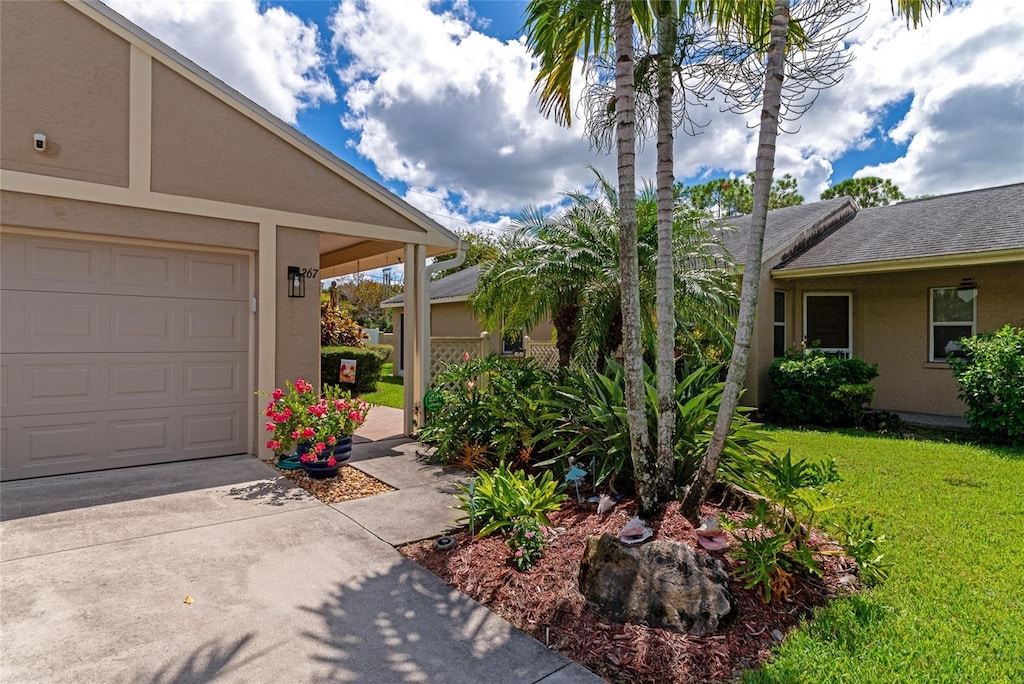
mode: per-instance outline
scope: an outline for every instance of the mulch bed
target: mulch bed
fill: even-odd
[[[368,475],[349,465],[340,468],[337,476],[325,479],[315,479],[310,477],[302,470],[287,470],[276,468],[280,473],[323,503],[330,504],[367,497],[395,490],[394,488]]]
[[[787,600],[766,605],[755,590],[747,590],[733,579],[730,586],[737,602],[736,618],[719,633],[699,638],[634,624],[611,624],[588,610],[577,586],[580,561],[587,537],[605,532],[616,534],[637,511],[636,503],[627,500],[606,516],[598,516],[591,505],[572,502],[551,516],[553,533],[541,559],[528,573],[517,572],[508,561],[510,552],[502,535],[475,540],[465,531],[457,533],[455,549],[439,552],[430,540],[403,547],[401,551],[456,588],[484,604],[517,627],[608,680],[616,682],[715,682],[732,680],[744,669],[754,668],[767,659],[773,645],[815,607],[822,605],[849,585],[854,566],[850,558],[831,556],[824,557],[824,579],[798,576]],[[678,513],[678,503],[671,503],[658,520],[649,521],[657,539],[681,541],[720,560],[731,577],[736,564],[722,552],[710,553],[698,547],[693,525]],[[705,504],[701,518],[717,517],[722,513],[738,522],[746,514]]]

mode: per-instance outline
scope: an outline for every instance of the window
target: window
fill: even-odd
[[[523,356],[524,348],[523,331],[512,331],[510,332],[505,332],[502,337],[502,354],[519,356]]]
[[[786,292],[774,291],[774,358],[784,357],[786,349],[786,314],[785,310],[786,304]]]
[[[823,351],[835,353],[846,358],[852,356],[852,311],[851,302],[852,296],[848,293],[837,293],[826,292],[806,294],[804,300],[804,340],[807,346],[819,348]]]
[[[930,289],[930,311],[929,362],[945,362],[948,355],[960,350],[959,339],[975,335],[977,290],[973,288],[946,287]]]

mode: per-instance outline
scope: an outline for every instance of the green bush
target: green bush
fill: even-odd
[[[961,340],[962,354],[949,357],[948,362],[960,387],[960,398],[968,405],[967,420],[982,438],[993,442],[1024,446],[1024,329],[1007,325],[998,331]]]
[[[770,389],[768,412],[772,419],[782,423],[830,426],[857,425],[864,412],[864,408],[874,397],[874,388],[867,384],[878,375],[877,366],[855,358],[844,359],[819,351],[791,352],[772,363],[769,369]]]
[[[487,357],[467,360],[463,363],[450,366],[436,376],[432,387],[442,396],[444,406],[431,414],[417,436],[422,442],[436,446],[435,457],[445,463],[454,463],[471,456],[492,464],[504,459],[526,462],[530,460],[533,447],[533,437],[539,429],[539,404],[551,383],[551,376],[530,358],[514,359],[492,354]],[[461,464],[477,467],[467,460]]]
[[[356,394],[375,391],[384,364],[390,357],[392,349],[390,345],[372,345],[368,344],[360,347],[340,346],[321,347],[321,381],[323,386],[340,384],[339,379],[341,360],[348,359],[356,361],[356,383],[351,386],[345,383],[344,387],[349,388]]]
[[[566,497],[550,471],[543,471],[538,476],[528,475],[524,471],[511,470],[503,460],[492,472],[478,471],[475,479],[468,485],[458,485],[463,493],[455,495],[460,504],[454,508],[466,512],[466,517],[458,522],[467,523],[478,536],[484,537],[496,531],[509,529],[520,519],[533,520],[539,525],[550,525],[547,514],[559,510]]]
[[[538,466],[554,466],[563,472],[569,469],[568,458],[572,457],[591,473],[595,486],[610,478],[621,478],[620,485],[632,480],[632,464],[624,392],[624,376],[622,366],[609,361],[605,374],[588,371],[576,371],[567,376],[567,384],[554,389],[551,398],[544,402],[550,426],[535,439],[544,443],[542,451],[557,453],[555,457],[539,462]],[[715,365],[696,369],[676,385],[675,482],[681,486],[690,481],[706,452],[720,403],[724,385],[718,381],[722,367]],[[758,426],[738,413],[732,423],[722,460],[722,475],[727,478],[746,467],[747,458],[760,458],[764,451],[760,443],[768,438],[757,430]],[[652,371],[645,367],[645,378],[648,436],[652,451],[657,448],[656,380]]]

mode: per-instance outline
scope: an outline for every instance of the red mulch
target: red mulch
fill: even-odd
[[[825,603],[837,594],[840,577],[854,572],[851,558],[824,556],[824,579],[797,576],[787,601],[764,604],[756,590],[746,590],[734,579],[730,584],[737,603],[736,618],[719,633],[700,638],[634,624],[609,623],[588,610],[576,583],[586,538],[607,531],[615,535],[636,512],[636,503],[628,500],[605,516],[598,516],[592,505],[571,503],[551,516],[553,531],[542,558],[529,572],[520,573],[509,564],[509,549],[500,533],[484,539],[471,539],[467,530],[456,534],[457,546],[449,552],[436,550],[431,540],[403,547],[403,553],[531,635],[608,680],[618,682],[712,682],[733,680],[740,670],[756,667],[768,658],[771,647],[776,644],[773,629],[785,634],[815,607]],[[708,552],[698,547],[693,525],[678,514],[678,503],[668,504],[661,518],[648,523],[655,531],[655,539],[682,541],[722,561],[730,576],[735,565],[723,552]],[[746,515],[707,504],[702,507],[702,518],[717,517],[722,513],[737,521]]]

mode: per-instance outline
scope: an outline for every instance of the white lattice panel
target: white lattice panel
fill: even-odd
[[[556,345],[551,343],[538,343],[530,342],[527,346],[527,355],[535,359],[540,366],[548,370],[554,370],[558,367],[559,359],[559,353]]]
[[[477,338],[431,338],[431,353],[429,378],[431,383],[436,375],[448,366],[464,363],[464,355],[468,352],[471,358],[478,358],[481,354],[481,340]]]

